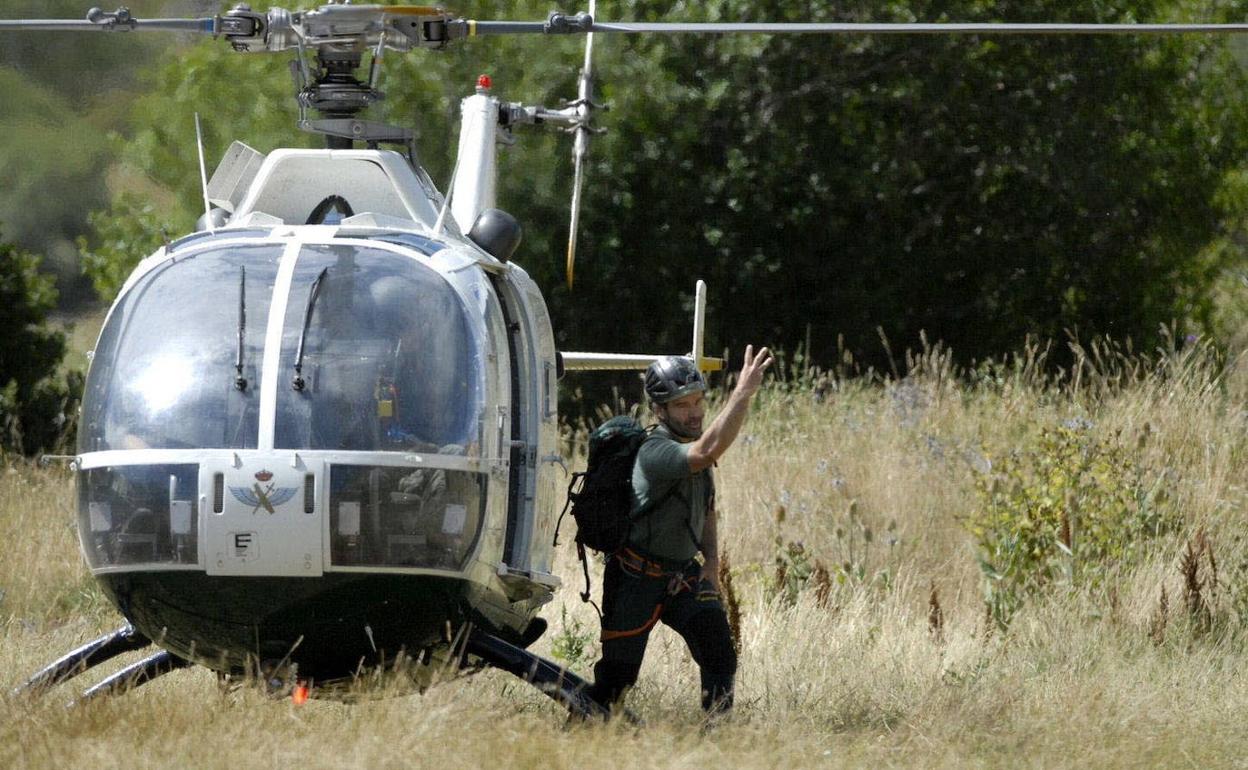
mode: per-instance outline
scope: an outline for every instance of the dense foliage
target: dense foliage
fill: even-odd
[[[596,53],[610,132],[595,140],[585,201],[578,286],[572,294],[561,284],[570,174],[570,143],[564,136],[528,134],[503,154],[500,202],[527,226],[518,259],[547,291],[562,348],[684,350],[694,280],[706,277],[711,287],[710,345],[765,341],[793,350],[808,341],[815,361],[829,362],[845,348],[861,362],[884,366],[881,331],[897,349],[915,345],[922,331],[966,360],[1015,350],[1025,338],[1109,335],[1151,348],[1161,324],[1177,321],[1185,332],[1210,331],[1212,284],[1237,250],[1208,248],[1243,211],[1245,196],[1229,180],[1246,147],[1245,80],[1220,39],[1196,37],[1026,37],[600,36]],[[128,162],[177,194],[156,212],[171,233],[190,227],[198,199],[191,112],[203,111],[214,155],[236,136],[263,150],[290,143],[294,113],[286,69],[265,57],[240,57],[206,42],[160,70],[137,105],[123,153]],[[423,160],[441,183],[449,179],[457,103],[479,71],[490,71],[503,98],[554,104],[574,92],[580,40],[535,41],[522,37],[468,42],[447,53],[389,59],[381,117],[418,124]],[[794,0],[717,0],[699,5],[633,0],[599,5],[602,18],[695,20],[1150,21],[1182,19],[1183,8],[1155,0],[1121,0],[1075,5],[1048,0],[857,3],[822,8]],[[133,217],[143,204],[130,197],[96,220],[95,277],[105,294],[116,290],[119,276],[162,236]],[[540,3],[469,3],[458,9],[468,16],[540,19],[547,9]]]
[[[1156,538],[1181,529],[1182,517],[1168,499],[1176,478],[1144,468],[1118,438],[1095,437],[1086,421],[1072,420],[1057,428],[1046,428],[1032,444],[1000,458],[975,479],[977,505],[965,522],[976,542],[979,562],[985,577],[985,600],[990,617],[1003,629],[1024,601],[1057,585],[1071,589],[1102,585],[1110,572],[1138,564]],[[1140,436],[1141,449],[1148,432]]]
[[[74,237],[88,232],[87,212],[109,204],[110,191],[125,181],[110,174],[115,160],[106,136],[120,122],[134,96],[133,84],[141,68],[167,46],[176,43],[176,36],[4,31],[0,33],[0,106],[0,222],[4,223],[6,237],[23,248],[44,254],[41,270],[55,274],[62,305],[78,305],[91,298],[91,285],[82,278]],[[90,4],[73,0],[0,0],[0,18],[54,17],[81,20]],[[140,17],[169,7],[168,0],[139,0],[127,4]]]
[[[12,451],[29,454],[54,447],[66,434],[67,423],[72,419],[82,387],[81,374],[61,375],[57,370],[65,351],[64,336],[47,327],[47,314],[54,304],[56,295],[50,278],[38,274],[39,257],[21,251],[11,244],[0,243],[0,353],[0,454]]]

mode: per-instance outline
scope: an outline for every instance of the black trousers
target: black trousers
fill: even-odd
[[[718,595],[706,581],[698,581],[700,566],[693,562],[675,580],[669,575],[656,576],[622,566],[619,558],[611,557],[604,570],[602,658],[594,667],[595,680],[589,694],[604,706],[614,704],[637,680],[651,629],[660,620],[683,637],[700,670],[702,708],[710,712],[731,709],[737,660],[726,615]]]

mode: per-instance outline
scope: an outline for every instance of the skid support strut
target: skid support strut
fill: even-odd
[[[533,685],[539,690],[568,709],[574,715],[585,717],[605,716],[607,712],[602,706],[588,696],[586,682],[573,672],[477,628],[472,628],[468,636],[465,651],[492,666],[508,672]]]
[[[152,641],[128,625],[79,647],[72,651],[35,674],[24,684],[14,691],[19,694],[39,694],[119,655],[149,646]]]
[[[161,651],[131,665],[104,680],[84,692],[80,699],[81,703],[102,695],[124,692],[138,687],[158,677],[176,670],[190,666],[190,662],[173,655],[167,651]]]

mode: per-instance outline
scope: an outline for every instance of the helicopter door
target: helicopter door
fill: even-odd
[[[315,486],[321,463],[299,459],[294,462],[235,456],[232,462],[201,463],[200,490],[204,505],[206,569],[209,575],[316,577],[322,575],[322,517],[315,505]]]
[[[507,343],[510,377],[510,400],[512,404],[509,426],[503,427],[511,440],[503,444],[510,447],[508,454],[509,472],[507,486],[507,528],[503,548],[503,563],[514,566],[521,562],[528,562],[528,544],[523,527],[533,518],[533,496],[528,493],[527,448],[525,424],[528,414],[522,386],[524,375],[522,351],[523,341],[519,337],[522,332],[513,297],[509,297],[508,284],[492,276],[507,333]]]

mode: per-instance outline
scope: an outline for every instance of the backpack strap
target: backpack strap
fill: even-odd
[[[670,487],[666,493],[656,500],[649,503],[635,513],[630,513],[628,518],[630,525],[637,522],[653,513],[656,510],[672,496],[677,493],[678,481]],[[642,441],[638,448],[638,456],[640,455],[641,447],[653,438],[658,425],[654,424],[646,428],[647,436]],[[634,468],[636,463],[636,458],[634,458]]]
[[[602,612],[599,606],[591,600],[591,581],[588,568],[587,557],[583,544],[576,542],[577,547],[578,557],[582,565],[585,582],[585,590],[579,594],[583,603],[590,603],[594,608],[600,619],[600,624],[603,618]]]
[[[577,472],[573,474],[568,486],[567,493],[565,497],[565,505],[558,518],[551,547],[556,547],[559,545],[558,536],[560,527],[565,516],[570,509],[572,504],[572,496],[573,490],[576,485],[586,474],[585,472]]]

